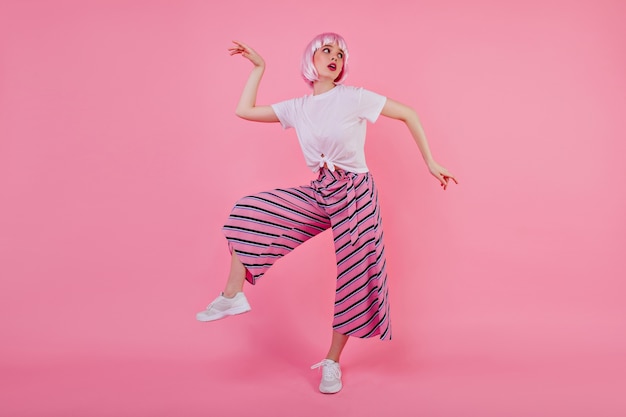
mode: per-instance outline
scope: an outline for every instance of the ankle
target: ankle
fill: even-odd
[[[222,292],[222,296],[223,296],[226,298],[233,298],[241,291],[232,291],[226,290]]]

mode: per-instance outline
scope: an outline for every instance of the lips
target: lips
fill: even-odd
[[[336,64],[332,63],[327,66],[331,71],[336,71]]]

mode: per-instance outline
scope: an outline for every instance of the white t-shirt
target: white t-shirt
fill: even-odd
[[[347,171],[358,173],[368,172],[364,150],[367,121],[375,123],[386,102],[386,97],[357,87],[338,85],[327,92],[317,95],[309,95],[280,102],[272,105],[272,107],[284,129],[295,128],[307,165],[316,173],[325,163],[331,171],[337,168]]]

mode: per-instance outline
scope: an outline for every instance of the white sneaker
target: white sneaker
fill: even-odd
[[[339,363],[329,359],[325,359],[319,363],[312,366],[311,369],[322,367],[322,377],[319,388],[320,392],[324,393],[333,394],[339,392],[342,388],[341,374],[342,375]]]
[[[197,313],[196,317],[198,321],[206,322],[221,319],[228,316],[244,313],[250,311],[251,308],[243,292],[238,292],[234,297],[230,298],[224,297],[223,293],[219,296],[211,303],[207,307],[204,311]]]

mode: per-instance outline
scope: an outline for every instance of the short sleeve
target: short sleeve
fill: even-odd
[[[295,115],[295,99],[291,99],[270,105],[273,109],[283,128],[284,129],[294,127]]]
[[[367,120],[372,123],[376,122],[385,104],[387,99],[386,97],[362,88],[359,89],[360,94],[359,101],[359,117]]]

